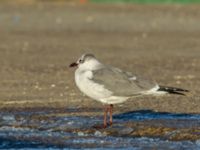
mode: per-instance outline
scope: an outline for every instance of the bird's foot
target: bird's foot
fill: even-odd
[[[93,125],[92,127],[96,129],[103,129],[107,128],[107,125],[102,124],[100,125]]]
[[[114,123],[110,122],[109,123],[105,125],[106,124],[102,124],[98,125],[100,124],[96,125],[91,126],[96,129],[104,129],[108,127],[112,126],[112,124]]]

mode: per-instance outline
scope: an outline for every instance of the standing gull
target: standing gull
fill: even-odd
[[[70,65],[70,67],[77,67],[75,74],[75,80],[76,84],[80,90],[82,92],[92,99],[102,102],[104,105],[104,117],[103,128],[107,128],[107,115],[109,111],[110,117],[109,124],[112,125],[112,119],[113,105],[124,102],[130,98],[135,96],[148,95],[160,95],[169,93],[170,94],[175,94],[184,95],[184,92],[188,92],[188,90],[178,88],[162,86],[158,85],[156,82],[147,80],[139,76],[135,75],[130,72],[126,72],[118,68],[112,67],[113,66],[108,66],[102,63],[92,54],[84,54],[75,62]]]

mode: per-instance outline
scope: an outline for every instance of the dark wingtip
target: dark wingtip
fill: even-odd
[[[161,87],[157,90],[162,91],[164,91],[169,93],[170,94],[176,94],[186,96],[183,92],[189,92],[189,90],[179,88],[171,87],[163,86],[159,86]]]
[[[186,96],[185,94],[180,92],[174,92],[176,91],[172,92],[167,92],[170,94],[175,94],[179,95]]]
[[[159,86],[161,90],[168,90],[173,91],[184,92],[188,92],[190,91],[185,89],[173,87],[163,86]]]

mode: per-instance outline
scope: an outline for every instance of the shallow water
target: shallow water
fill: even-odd
[[[97,130],[92,127],[93,125],[102,123],[102,116],[81,116],[68,115],[75,111],[85,111],[83,110],[67,109],[59,113],[59,110],[51,110],[30,111],[0,112],[0,149],[9,149],[13,148],[18,149],[57,149],[61,148],[70,149],[82,148],[89,149],[107,149],[105,148],[114,149],[133,149],[137,150],[160,149],[168,149],[185,150],[189,149],[193,150],[200,149],[200,114],[182,114],[160,113],[149,110],[135,111],[114,115],[114,125],[105,129]]]

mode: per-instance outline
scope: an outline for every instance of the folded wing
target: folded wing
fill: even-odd
[[[154,81],[147,80],[143,78],[133,74],[129,72],[125,72],[117,68],[111,67],[103,67],[103,68],[96,70],[92,71],[93,73],[93,77],[90,79],[97,83],[103,85],[105,86],[103,87],[113,92],[113,95],[118,96],[134,96],[142,94],[142,93],[150,90],[158,86]]]

